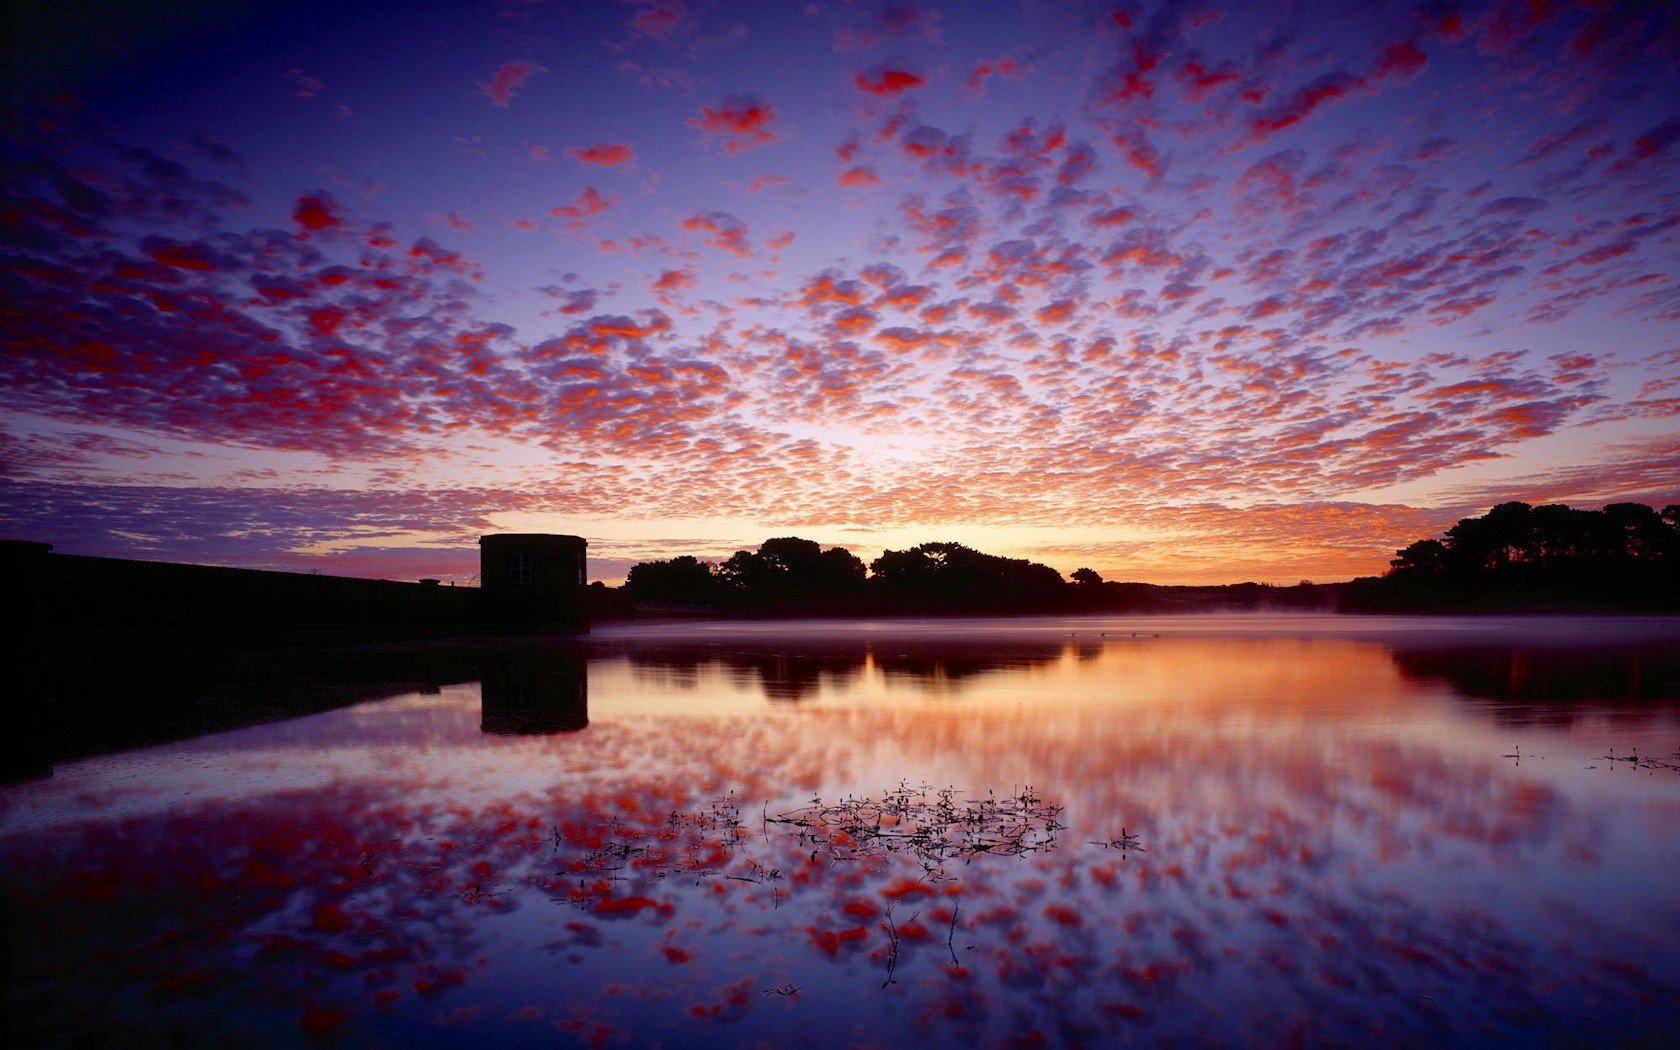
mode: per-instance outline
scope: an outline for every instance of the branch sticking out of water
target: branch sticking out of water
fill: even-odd
[[[929,877],[942,878],[945,862],[989,856],[1019,856],[1053,848],[1062,825],[1057,819],[1063,807],[1038,797],[1030,786],[1002,799],[990,791],[981,799],[959,799],[955,787],[932,792],[927,786],[912,788],[904,783],[879,797],[846,796],[837,803],[824,804],[819,796],[806,806],[766,818],[766,823],[797,827],[800,841],[811,848],[813,857],[823,853],[835,861],[866,859],[902,852],[916,859]]]
[[[1143,852],[1148,852],[1140,843],[1139,836],[1131,833],[1123,825],[1120,837],[1107,841],[1092,841],[1088,844],[1098,846],[1104,849],[1116,849],[1124,853],[1132,851]]]

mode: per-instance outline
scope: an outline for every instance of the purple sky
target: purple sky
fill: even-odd
[[[83,553],[405,577],[472,574],[482,531],[574,532],[590,538],[593,577],[615,581],[634,560],[718,555],[792,533],[874,555],[935,539],[1158,583],[1324,580],[1383,570],[1393,549],[1497,502],[1680,502],[1680,22],[1660,4],[732,3],[511,1],[466,5],[101,5],[15,20],[7,75],[2,532]]]

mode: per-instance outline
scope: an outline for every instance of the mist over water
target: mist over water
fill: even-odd
[[[52,776],[0,794],[14,1039],[28,1045],[108,1039],[342,1044],[839,1045],[1167,1042],[1476,1043],[1656,1037],[1680,1021],[1680,945],[1680,623],[1663,619],[1206,617],[1145,619],[639,625],[597,631],[579,661],[522,653],[474,681],[133,751],[61,763]]]

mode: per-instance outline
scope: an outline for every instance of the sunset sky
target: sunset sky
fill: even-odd
[[[1680,503],[1680,20],[1665,3],[762,2],[506,0],[471,4],[95,4],[16,17],[7,44],[4,201],[0,209],[4,446],[0,533],[80,553],[403,578],[472,575],[481,532],[546,530],[588,537],[592,577],[616,583],[632,562],[681,554],[716,558],[782,534],[848,546],[865,559],[933,539],[1151,583],[1325,580],[1383,571],[1396,548],[1500,501]]]

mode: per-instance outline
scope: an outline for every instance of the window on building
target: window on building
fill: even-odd
[[[511,574],[513,584],[532,584],[532,558],[530,553],[526,551],[515,551],[512,556]]]

